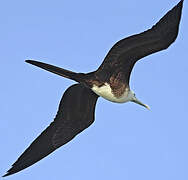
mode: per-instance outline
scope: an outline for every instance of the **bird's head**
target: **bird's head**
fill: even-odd
[[[141,105],[150,110],[150,107],[147,105],[143,103],[137,99],[135,93],[132,91],[130,91],[131,96],[131,100],[130,101],[138,104]]]

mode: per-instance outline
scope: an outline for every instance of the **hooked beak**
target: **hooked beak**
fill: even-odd
[[[148,105],[144,104],[135,97],[134,98],[132,101],[133,102],[143,106],[149,110],[150,110],[150,107]]]

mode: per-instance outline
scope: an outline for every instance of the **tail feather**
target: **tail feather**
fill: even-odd
[[[77,73],[67,70],[66,70],[62,68],[57,67],[52,65],[37,61],[31,60],[28,60],[24,61],[30,64],[34,65],[48,71],[64,77],[67,78],[74,80],[78,82],[82,82],[83,78],[83,75],[85,74],[81,73]]]

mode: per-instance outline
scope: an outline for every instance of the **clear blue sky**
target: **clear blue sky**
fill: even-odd
[[[28,146],[50,123],[55,117],[60,99],[66,88],[75,82],[57,76],[25,63],[24,59],[34,59],[79,72],[87,72],[95,70],[101,63],[107,52],[115,42],[127,36],[146,30],[156,23],[159,19],[179,1],[161,0],[154,1],[122,0],[97,0],[93,1],[83,0],[76,1],[70,0],[64,1],[40,1],[34,0],[30,1],[19,0],[15,1],[2,1],[0,8],[0,51],[0,80],[1,84],[0,103],[1,124],[0,129],[0,175],[2,175],[9,169],[11,165]],[[88,180],[105,179],[112,180],[116,179],[131,180],[188,180],[188,111],[187,107],[188,97],[188,86],[187,82],[188,74],[188,59],[187,54],[188,30],[188,5],[185,0],[178,39],[168,50],[148,56],[137,63],[132,73],[130,85],[135,92],[138,98],[151,107],[150,111],[138,105],[132,103],[120,104],[111,103],[101,98],[97,102],[95,123],[69,143],[33,166],[19,173],[7,178],[13,180],[59,180]]]

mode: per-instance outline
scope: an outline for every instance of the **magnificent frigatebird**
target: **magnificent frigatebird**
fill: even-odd
[[[51,72],[78,82],[79,83],[73,85],[66,90],[61,100],[57,114],[54,120],[32,143],[24,152],[12,166],[4,176],[4,177],[18,172],[32,165],[54,151],[61,146],[73,139],[75,136],[88,127],[94,122],[94,114],[96,102],[100,95],[104,98],[113,102],[122,103],[130,101],[134,102],[148,108],[150,108],[138,100],[133,91],[130,90],[129,83],[130,74],[135,63],[140,59],[151,54],[168,48],[175,40],[178,34],[179,25],[181,17],[182,8],[183,4],[183,0],[182,0],[163,17],[150,29],[139,34],[134,35],[121,40],[114,45],[109,52],[100,66],[97,70],[89,73],[77,73],[44,63],[32,60],[26,60],[26,62],[44,69]]]

